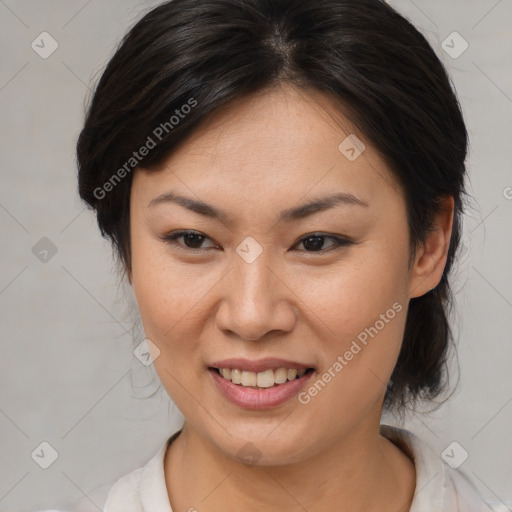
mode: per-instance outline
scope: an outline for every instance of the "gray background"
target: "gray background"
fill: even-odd
[[[84,98],[122,35],[142,11],[160,2],[115,0],[31,1],[0,0],[0,39],[2,47],[0,71],[1,146],[0,187],[1,258],[0,269],[1,348],[0,371],[0,511],[14,512],[55,508],[80,511],[99,510],[113,481],[150,459],[164,440],[180,426],[182,418],[161,387],[152,366],[145,367],[133,354],[133,346],[144,338],[140,330],[132,333],[133,297],[117,279],[108,243],[100,237],[93,214],[85,209],[77,195],[74,147],[83,119]],[[476,198],[465,220],[463,257],[453,283],[458,313],[453,325],[459,341],[460,385],[451,400],[434,414],[408,420],[405,425],[426,440],[439,454],[455,440],[470,454],[461,468],[469,474],[487,500],[512,504],[512,264],[512,74],[510,70],[512,1],[440,0],[395,0],[390,2],[424,33],[451,74],[463,108],[471,139],[468,191]],[[30,45],[45,30],[59,43],[56,51],[44,60]],[[58,459],[44,470],[30,456],[46,440],[58,453]],[[456,30],[470,45],[458,58],[452,58],[443,48],[443,41]],[[53,255],[48,241],[38,242],[46,236],[58,251]],[[447,41],[456,51],[461,41]]]

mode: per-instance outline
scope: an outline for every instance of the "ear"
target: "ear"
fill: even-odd
[[[446,263],[449,247],[452,229],[454,209],[454,200],[452,196],[443,196],[440,201],[440,210],[435,216],[434,223],[431,230],[427,234],[426,242],[417,248],[415,260],[411,273],[409,292],[410,298],[419,297],[430,291],[438,285],[441,279]]]

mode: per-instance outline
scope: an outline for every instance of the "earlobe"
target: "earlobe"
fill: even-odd
[[[452,196],[444,196],[441,200],[441,206],[439,212],[435,214],[435,218],[433,227],[427,234],[425,243],[418,248],[411,276],[409,294],[410,298],[419,297],[427,293],[436,287],[440,281],[446,264],[452,230],[454,209],[454,200]]]

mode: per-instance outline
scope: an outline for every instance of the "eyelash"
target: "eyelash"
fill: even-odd
[[[322,233],[312,233],[304,236],[297,241],[294,245],[301,243],[311,238],[319,238],[330,239],[334,241],[335,245],[329,248],[316,251],[302,251],[305,252],[315,254],[324,254],[333,250],[336,250],[346,246],[352,245],[354,242],[348,239],[331,235],[327,235]],[[215,247],[207,248],[191,248],[178,243],[177,239],[184,237],[185,235],[192,234],[200,236],[205,238],[200,243],[204,242],[208,237],[202,233],[191,230],[182,230],[160,237],[164,242],[177,247],[181,250],[192,252],[201,252],[209,249],[213,249]]]

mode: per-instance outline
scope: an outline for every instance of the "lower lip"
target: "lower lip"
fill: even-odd
[[[306,373],[300,378],[268,388],[254,389],[235,384],[219,375],[216,370],[209,368],[209,372],[222,394],[234,404],[247,409],[258,410],[271,408],[282,404],[298,394],[300,390],[311,377],[314,373],[314,371]]]

